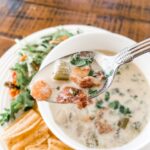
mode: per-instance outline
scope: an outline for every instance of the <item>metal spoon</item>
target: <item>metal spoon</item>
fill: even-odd
[[[108,56],[98,53],[95,55],[95,59],[98,63],[103,69],[105,73],[106,75],[107,73],[107,80],[104,86],[99,91],[97,96],[104,92],[109,88],[112,83],[117,71],[120,66],[130,62],[135,58],[148,52],[150,52],[150,38],[147,39],[136,44],[130,47],[126,48],[117,54],[113,56]]]
[[[92,98],[96,97],[107,90],[110,86],[112,83],[117,71],[120,66],[126,63],[128,63],[132,61],[135,58],[139,56],[148,52],[150,52],[150,38],[147,39],[136,44],[130,47],[128,47],[124,49],[120,52],[117,54],[113,56],[107,56],[98,52],[95,51],[94,54],[94,58],[103,70],[106,75],[107,75],[107,79],[103,87],[99,90],[98,94],[93,97],[90,98]],[[37,76],[40,76],[41,72],[47,68],[56,60],[68,56],[68,53],[67,55],[63,55],[63,57],[60,57],[56,59],[52,62],[48,64],[38,72],[32,80],[31,83],[32,83]],[[67,42],[66,40],[63,44],[64,48],[66,43],[67,46]],[[55,101],[49,101],[52,103],[58,103]],[[82,52],[88,50],[81,50]],[[71,42],[73,42],[74,39],[73,38]],[[89,49],[88,52],[90,51]],[[73,54],[72,52],[71,55]],[[91,52],[93,52],[92,50]]]

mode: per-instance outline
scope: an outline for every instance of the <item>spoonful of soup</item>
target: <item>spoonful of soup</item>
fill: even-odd
[[[84,108],[88,105],[92,103],[92,98],[96,97],[108,89],[112,82],[119,67],[122,65],[131,61],[135,58],[145,53],[150,51],[150,38],[123,50],[119,53],[113,56],[107,56],[101,53],[96,50],[90,51],[92,50],[82,50],[79,52],[58,58],[54,61],[49,64],[37,73],[33,79],[30,85],[31,90],[31,94],[35,99],[40,101],[45,100],[52,103],[60,103],[64,104],[71,103],[76,104],[80,108]],[[76,38],[73,38],[60,44],[66,48],[67,42],[77,42]],[[79,35],[79,39],[82,40],[82,39]]]
[[[91,103],[91,98],[96,96],[98,93],[99,89],[102,89],[107,79],[102,69],[94,58],[96,54],[96,52],[92,52],[84,51],[85,52],[80,52],[69,55],[59,59],[49,64],[43,69],[38,73],[35,76],[32,81],[30,86],[31,88],[31,95],[37,100],[49,100],[50,102],[59,103],[75,103],[77,104],[79,108],[83,108],[87,106],[87,105]]]

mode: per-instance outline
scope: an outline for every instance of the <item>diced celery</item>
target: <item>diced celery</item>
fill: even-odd
[[[127,127],[129,120],[129,118],[123,118],[118,122],[118,126],[121,128],[125,129]]]
[[[69,64],[67,62],[60,60],[57,62],[56,71],[54,73],[54,79],[57,80],[69,80],[69,78],[70,72],[69,74],[70,69]]]

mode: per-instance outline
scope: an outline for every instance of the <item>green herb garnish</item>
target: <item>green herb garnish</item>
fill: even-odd
[[[73,36],[73,34],[64,29],[60,29],[54,33],[52,37],[52,40],[56,40],[60,38],[61,37],[65,36],[69,37]]]
[[[102,103],[103,105],[103,101],[97,101],[96,103],[96,107],[99,109],[103,108]]]
[[[93,62],[93,58],[91,57],[85,57],[83,58],[79,55],[81,54],[74,54],[72,58],[71,59],[70,63],[73,65],[80,67],[86,66],[91,64]]]
[[[107,101],[109,101],[110,97],[110,93],[107,91],[105,94],[104,100]]]
[[[1,114],[0,115],[0,124],[2,125],[6,122],[8,122],[11,118],[15,119],[15,115],[20,111],[18,110],[22,110],[26,111],[30,109],[34,106],[35,102],[33,98],[30,95],[29,91],[24,91],[26,92],[23,92],[19,95],[16,97],[16,99],[11,102],[11,104],[10,109],[5,109],[3,113]]]
[[[10,115],[11,115],[10,109],[5,108],[3,113],[0,114],[0,125],[4,125],[6,121],[7,123],[10,119]]]
[[[90,70],[88,76],[93,76],[94,75],[94,71],[92,70]]]
[[[119,101],[114,101],[110,103],[109,102],[109,107],[113,109],[118,109],[119,105]]]
[[[129,108],[124,106],[119,103],[119,101],[115,100],[117,101],[113,101],[109,103],[109,107],[115,110],[118,109],[120,113],[125,114],[123,115],[131,114],[131,112]]]
[[[123,113],[124,115],[125,107],[122,105],[120,105],[119,109],[120,113]]]
[[[120,113],[125,114],[123,115],[131,114],[131,112],[129,108],[122,105],[120,105],[119,109]]]
[[[21,63],[16,63],[14,67],[11,69],[15,71],[17,75],[17,80],[16,78],[17,82],[17,86],[21,88],[21,89],[25,89],[31,80],[32,79],[29,75],[28,72],[28,68],[27,63],[23,63],[19,64]]]
[[[98,96],[99,91],[95,89],[90,89],[89,88],[88,93],[91,97],[95,97]]]

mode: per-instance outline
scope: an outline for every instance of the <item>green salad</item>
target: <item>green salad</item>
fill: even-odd
[[[29,44],[28,44],[23,48],[20,51],[18,55],[19,55],[19,59],[17,63],[11,68],[12,72],[12,80],[5,83],[5,84],[9,89],[9,93],[12,98],[12,100],[9,108],[5,108],[3,112],[0,115],[0,124],[3,125],[7,122],[11,120],[16,118],[16,114],[20,111],[26,111],[34,107],[36,103],[35,102],[34,98],[30,95],[29,84],[33,77],[37,72],[38,71],[41,64],[46,55],[57,45],[62,41],[74,35],[68,31],[64,29],[61,29],[47,36],[42,37],[37,43]]]

